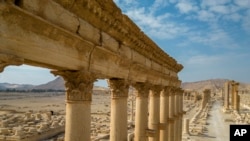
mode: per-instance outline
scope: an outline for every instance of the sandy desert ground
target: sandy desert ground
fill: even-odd
[[[0,92],[0,117],[3,115],[14,114],[12,115],[24,114],[28,112],[37,113],[48,112],[53,111],[55,115],[65,115],[65,94],[62,92],[38,93],[12,93]],[[183,141],[224,141],[229,140],[229,125],[234,123],[234,118],[232,114],[226,114],[222,112],[222,101],[220,97],[213,97],[210,108],[208,110],[208,115],[204,122],[202,121],[196,125],[190,125],[190,135],[183,135]],[[109,120],[110,110],[110,96],[107,91],[103,92],[99,91],[94,93],[93,96],[91,111],[92,115],[91,131],[92,129],[92,141],[98,137],[103,136],[109,133],[109,126],[110,118]],[[195,103],[191,101],[184,100],[184,110],[188,112],[184,115],[184,119],[185,118],[193,119],[192,118],[198,110],[200,105],[199,101]],[[128,119],[130,119],[131,109],[131,102],[134,97],[130,95],[128,102]],[[62,134],[52,139],[47,140],[62,140]],[[250,111],[243,108],[242,107],[241,111]],[[202,130],[198,130],[201,126]]]

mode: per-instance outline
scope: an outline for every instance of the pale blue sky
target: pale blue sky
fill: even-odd
[[[215,78],[220,78],[233,79],[237,81],[250,83],[250,13],[250,0],[180,0],[115,0],[115,3],[121,8],[123,13],[129,16],[141,29],[145,33],[151,38],[166,52],[180,63],[184,65],[184,69],[179,74],[180,79],[184,82],[189,82]],[[35,84],[40,84],[54,79],[54,76],[49,73],[49,70],[45,69],[39,69],[25,66],[23,67],[9,67],[5,69],[4,73],[0,74],[0,82],[9,82]]]

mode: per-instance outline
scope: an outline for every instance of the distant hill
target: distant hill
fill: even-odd
[[[22,84],[16,84],[4,83],[0,83],[0,90],[12,89],[23,90],[31,89],[35,86],[34,85]]]
[[[63,78],[61,77],[57,77],[56,79],[49,82],[48,83],[39,85],[34,87],[33,89],[46,89],[49,90],[47,89],[58,90],[64,90],[65,89],[64,82]]]
[[[19,84],[2,83],[0,83],[0,90],[14,89],[17,90],[33,90],[31,89],[40,90],[65,90],[64,81],[62,77],[57,77],[57,78],[47,83],[39,85],[35,85]],[[108,88],[98,86],[94,86],[94,90],[100,91],[104,90],[108,90]]]

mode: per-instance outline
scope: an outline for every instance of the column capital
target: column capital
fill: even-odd
[[[24,59],[23,58],[19,58],[19,57],[13,55],[0,53],[0,72],[3,72],[4,68],[9,65],[14,65],[18,66],[23,64],[24,63]]]
[[[178,94],[182,95],[184,92],[184,90],[183,89],[179,87],[178,89],[177,87]]]
[[[54,75],[58,75],[62,76],[65,81],[66,93],[67,91],[66,98],[67,102],[76,102],[87,101],[91,101],[92,99],[93,84],[96,79],[95,75],[93,73],[86,71],[73,71],[65,70],[61,70],[59,71],[51,71]]]
[[[161,96],[165,97],[166,96],[170,96],[170,89],[173,87],[171,86],[164,86],[162,90]]]
[[[229,82],[231,83],[230,84],[233,86],[235,85],[235,81],[233,80]]]
[[[151,95],[149,96],[160,96],[160,91],[162,90],[162,86],[160,85],[151,85],[151,86],[150,90],[154,92],[149,94]]]
[[[128,97],[128,91],[129,85],[124,79],[116,78],[110,78],[108,81],[108,82],[111,92],[112,95],[111,96],[112,98],[127,97]]]
[[[133,84],[133,86],[138,92],[136,94],[137,97],[148,97],[149,93],[150,85],[147,83],[141,82],[137,82]]]
[[[175,95],[179,94],[178,93],[178,88],[177,87],[173,87],[170,91],[170,94]]]

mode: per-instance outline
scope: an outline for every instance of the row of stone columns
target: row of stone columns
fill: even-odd
[[[132,84],[136,91],[136,103],[135,126],[135,141],[181,141],[182,132],[183,96],[183,92],[180,88],[169,86],[150,85],[146,83],[139,82]],[[60,70],[56,71],[51,71],[54,75],[58,75],[62,76],[65,82],[66,92],[66,114],[65,137],[65,141],[90,141],[91,133],[91,107],[93,84],[97,77],[93,73],[86,71],[77,71]],[[110,140],[113,141],[127,141],[127,102],[129,86],[127,82],[123,79],[115,78],[111,78],[108,82],[111,92],[111,107]],[[6,65],[4,63],[3,69]]]
[[[153,141],[180,141],[182,137],[181,132],[182,134],[182,116],[183,112],[181,103],[183,102],[182,92],[181,88],[177,90],[172,87],[168,87],[154,86],[150,89],[147,84],[140,83],[136,83],[134,86],[136,90],[136,103],[135,126],[135,141],[148,141],[146,140]],[[177,110],[177,102],[179,105]],[[148,98],[149,95],[149,100]]]
[[[224,109],[226,110],[230,109],[229,105],[230,105],[231,102],[231,107],[234,110],[239,111],[240,105],[240,96],[238,94],[238,89],[239,83],[238,83],[234,81],[227,81],[226,83],[225,81],[224,88]],[[231,100],[229,103],[230,96],[231,94]]]

